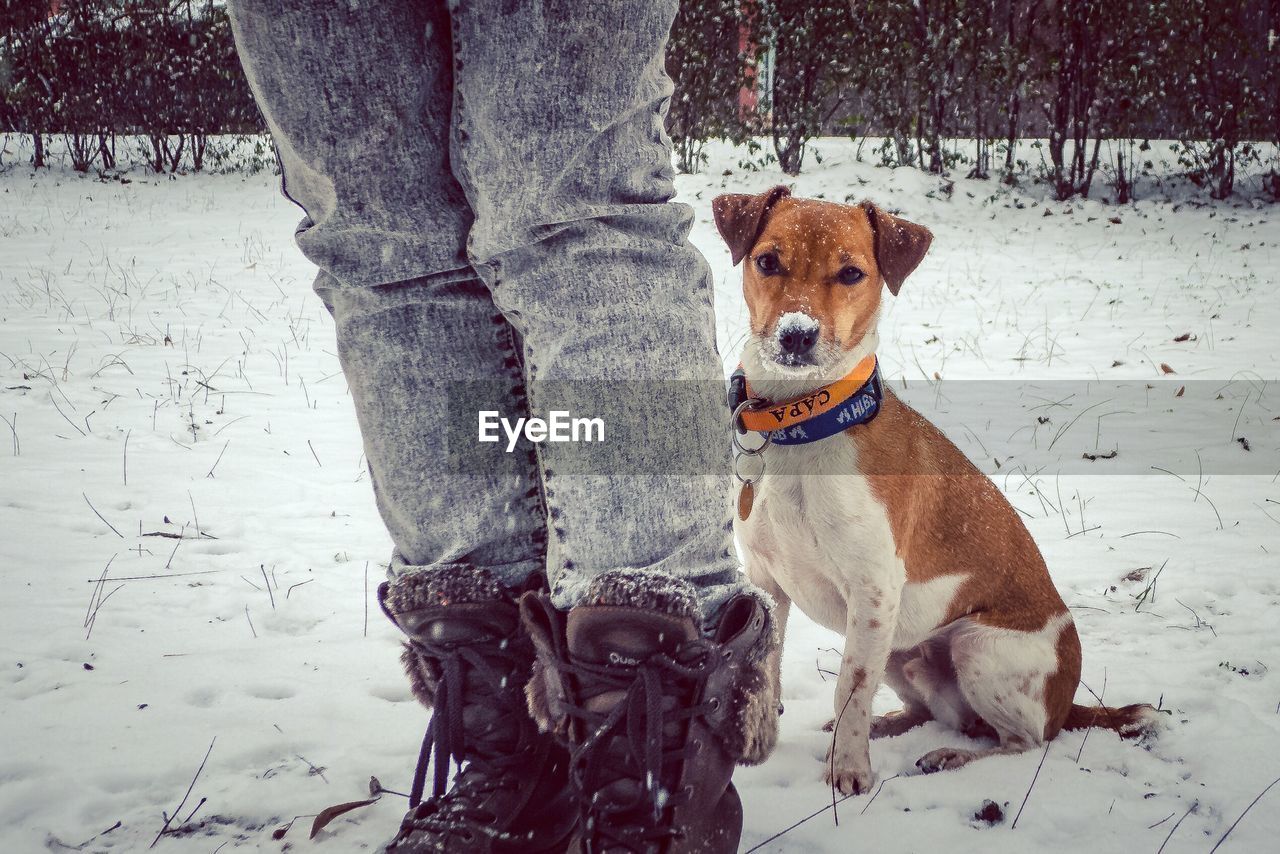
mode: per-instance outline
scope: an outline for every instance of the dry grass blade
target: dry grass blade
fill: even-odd
[[[154,848],[162,836],[169,830],[169,826],[172,821],[182,810],[204,768],[216,742],[216,735],[212,740],[206,753],[181,801],[171,815],[167,816],[161,829],[149,847]]]
[[[1042,768],[1050,748],[1051,742],[1045,744],[1043,753],[1032,780],[1016,815],[1009,829],[1015,829],[1018,821],[1029,799],[1031,793],[1038,779],[1039,774]]]
[[[1262,790],[1236,819],[1218,840],[1208,854],[1214,854],[1239,823],[1270,789],[1280,782],[1280,778],[1276,778]]]
[[[1175,823],[1157,851],[1157,854],[1162,854],[1166,846],[1185,818],[1198,808],[1199,802],[1194,800],[1180,819]]]
[[[88,498],[86,493],[82,492],[82,496],[90,508],[101,521],[105,524],[119,537],[124,539],[124,535],[101,514],[94,506]]]

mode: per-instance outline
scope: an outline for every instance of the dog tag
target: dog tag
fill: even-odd
[[[746,521],[750,514],[753,506],[754,492],[753,484],[750,482],[745,482],[741,487],[738,499],[738,513],[740,520]]]

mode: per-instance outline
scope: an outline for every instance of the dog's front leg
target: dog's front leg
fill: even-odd
[[[846,795],[868,792],[875,779],[871,766],[869,752],[872,700],[884,675],[892,640],[897,598],[893,592],[879,586],[857,591],[848,601],[844,651],[836,687],[834,723],[825,780]]]

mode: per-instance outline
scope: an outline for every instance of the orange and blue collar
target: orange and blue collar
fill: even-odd
[[[736,427],[740,432],[753,431],[768,434],[773,445],[799,445],[821,440],[856,425],[869,422],[879,413],[884,396],[876,356],[872,354],[863,359],[848,375],[799,397],[778,403],[761,403],[743,409]],[[732,411],[754,397],[741,366],[731,376],[729,383],[729,404]]]

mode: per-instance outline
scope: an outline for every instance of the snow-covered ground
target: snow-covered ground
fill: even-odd
[[[131,176],[128,184],[14,167],[0,177],[0,671],[0,852],[146,850],[172,817],[155,850],[368,850],[390,837],[405,807],[396,795],[338,820],[311,842],[308,816],[331,804],[367,797],[369,776],[405,791],[427,715],[412,700],[396,659],[397,638],[371,598],[391,545],[376,514],[328,316],[308,288],[313,271],[290,242],[298,212],[277,194],[272,176]],[[796,194],[877,201],[935,230],[935,247],[896,300],[886,300],[881,358],[887,376],[947,429],[1022,511],[1081,627],[1085,684],[1109,703],[1157,702],[1171,713],[1167,730],[1143,747],[1102,732],[1063,734],[1043,752],[987,759],[955,772],[912,777],[918,755],[966,739],[932,724],[871,748],[882,788],[833,809],[821,777],[839,639],[796,614],[786,643],[782,743],[769,763],[736,774],[747,812],[743,847],[771,851],[1207,852],[1280,771],[1280,401],[1274,388],[1280,320],[1280,209],[1255,202],[1144,201],[1121,209],[958,179],[948,196],[935,177],[854,162],[850,144],[832,140],[796,183]],[[717,192],[762,190],[783,176],[738,168],[736,155],[718,149],[704,175],[680,178],[680,194],[699,214],[693,238],[715,267],[720,341],[728,366],[746,329],[738,278],[710,220],[709,201]],[[1229,833],[1221,852],[1273,851],[1280,824],[1279,785]],[[973,818],[989,799],[1005,816],[992,827]],[[1113,436],[1111,412],[1140,426]],[[988,389],[1015,402],[982,408]],[[1115,451],[1118,457],[1081,463],[1081,454]],[[886,689],[876,710],[896,705]]]

